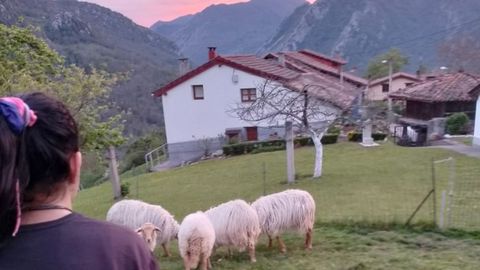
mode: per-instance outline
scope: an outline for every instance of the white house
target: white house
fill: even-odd
[[[380,101],[388,99],[389,89],[389,75],[372,81],[370,83],[366,94],[366,98],[370,100],[376,101]],[[422,80],[414,75],[408,73],[402,72],[398,72],[393,74],[392,75],[392,83],[391,92],[394,92],[398,90],[409,86]]]
[[[474,133],[473,142],[472,142],[475,147],[480,147],[480,88],[479,90],[480,86],[477,89],[477,91],[471,93],[478,95],[477,96],[476,109],[475,120],[474,129]]]
[[[162,98],[169,158],[180,161],[198,158],[203,154],[202,148],[208,143],[209,150],[215,150],[220,148],[222,143],[220,136],[234,137],[244,140],[263,140],[276,137],[283,137],[283,123],[252,123],[241,120],[229,112],[240,103],[247,103],[256,100],[257,87],[267,80],[271,80],[293,88],[301,88],[303,83],[309,83],[317,78],[319,82],[330,87],[328,95],[324,94],[325,100],[325,106],[343,110],[351,104],[355,97],[354,86],[347,85],[344,93],[332,93],[338,89],[326,83],[338,83],[338,80],[310,73],[303,73],[287,68],[278,61],[260,58],[253,55],[233,56],[217,56],[214,48],[209,48],[209,61],[195,69],[188,72],[154,92],[154,96]]]

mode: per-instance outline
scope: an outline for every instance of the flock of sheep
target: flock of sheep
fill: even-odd
[[[136,231],[145,241],[152,252],[158,243],[162,246],[166,256],[170,256],[167,243],[177,238],[180,254],[183,259],[185,269],[195,269],[199,265],[202,270],[211,268],[210,257],[215,248],[223,246],[241,251],[247,250],[252,263],[256,261],[255,252],[255,247],[259,236],[262,232],[268,236],[270,248],[274,237],[278,242],[282,253],[286,252],[286,247],[279,235],[286,231],[296,231],[306,235],[305,248],[312,249],[312,233],[315,217],[315,203],[313,197],[306,191],[295,189],[290,189],[285,191],[261,197],[251,204],[239,199],[223,203],[204,212],[199,211],[186,216],[180,226],[171,214],[160,206],[150,204],[136,200],[125,200],[115,203],[109,210],[107,214],[107,221],[122,225]]]

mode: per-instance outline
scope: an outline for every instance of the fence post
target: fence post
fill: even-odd
[[[445,190],[440,194],[442,195],[441,200],[441,204],[439,220],[439,228],[442,230],[446,228],[445,223],[445,216],[446,198],[446,192]]]
[[[437,222],[436,209],[436,183],[435,166],[435,162],[433,158],[432,159],[432,164],[431,162],[432,170],[432,183],[433,201],[432,199],[433,205],[433,221],[435,226],[438,226]]]
[[[292,122],[290,121],[286,121],[285,124],[286,134],[285,134],[287,162],[287,178],[288,184],[291,184],[295,182],[295,174],[294,159],[294,155],[293,134],[293,129]]]
[[[264,161],[263,163],[263,196],[267,195],[266,194],[266,165]]]
[[[139,182],[138,178],[140,177],[135,177],[136,185],[136,199],[139,199]]]
[[[454,158],[452,158],[450,165],[450,176],[448,188],[447,209],[447,221],[446,219],[447,226],[450,226],[451,222],[452,209],[454,196],[454,186],[456,174],[455,170],[456,166],[456,162]]]

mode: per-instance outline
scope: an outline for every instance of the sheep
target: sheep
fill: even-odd
[[[145,241],[149,247],[149,249],[153,252],[156,246],[156,241],[158,233],[160,230],[158,227],[151,223],[148,222],[144,224],[139,228],[136,231]]]
[[[215,232],[212,224],[206,215],[202,211],[197,212],[186,216],[182,222],[178,234],[178,243],[180,254],[183,259],[185,270],[194,269],[200,264],[200,269],[205,270],[211,268],[210,258],[215,241]]]
[[[288,229],[306,234],[305,249],[312,250],[312,233],[315,217],[315,202],[312,196],[306,191],[295,189],[291,189],[282,192],[276,193],[261,197],[251,204],[257,212],[262,232],[268,235],[269,241],[268,247],[272,248],[272,238],[275,236],[279,244],[281,253],[286,253],[286,246],[279,236]]]
[[[227,246],[230,252],[230,247],[234,247],[241,251],[247,249],[250,257],[250,262],[256,262],[255,253],[255,246],[261,231],[258,217],[256,212],[249,204],[242,200],[234,200],[219,205],[206,211],[205,213],[212,223],[215,230],[216,238],[215,247],[222,246]]]
[[[133,230],[136,230],[146,223],[149,222],[155,225],[158,229],[156,242],[162,245],[165,255],[169,257],[172,256],[167,247],[169,242],[176,238],[179,227],[178,223],[171,214],[160,206],[150,204],[137,200],[123,200],[114,204],[109,210],[106,217],[107,221],[127,227]]]

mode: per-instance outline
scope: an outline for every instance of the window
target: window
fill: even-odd
[[[411,82],[409,82],[404,84],[406,85],[404,86],[408,87],[414,84]]]
[[[203,100],[204,98],[204,92],[203,85],[194,85],[192,86],[193,94],[193,98],[196,100]]]
[[[386,84],[382,84],[382,92],[389,92],[389,84],[388,83]]]
[[[241,101],[244,102],[252,102],[256,100],[256,89],[254,88],[247,88],[245,89],[241,89]]]

